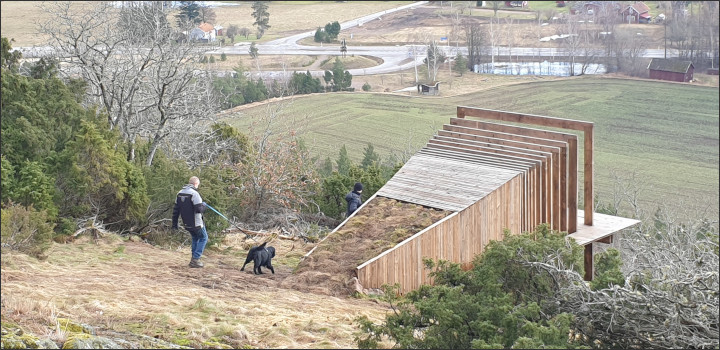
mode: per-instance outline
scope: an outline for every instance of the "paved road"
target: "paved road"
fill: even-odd
[[[418,56],[414,62],[408,52],[413,49],[411,44],[403,46],[351,46],[347,48],[346,55],[366,55],[381,58],[384,62],[377,66],[360,69],[350,69],[349,72],[354,76],[380,74],[403,70],[414,67],[416,61],[421,63],[425,56]],[[305,38],[314,36],[315,31],[309,31],[288,37],[274,40],[266,43],[257,45],[258,54],[265,55],[328,55],[341,56],[340,45],[307,46],[298,44],[299,41]],[[383,15],[424,5],[429,1],[419,1],[345,22],[340,24],[342,30],[358,26],[374,20],[380,20]],[[207,53],[219,55],[223,53],[228,55],[235,54],[249,54],[249,44],[218,48]],[[273,71],[266,71],[263,75],[271,77],[288,74],[293,72]],[[323,75],[325,71],[311,71],[311,74],[318,76]],[[418,51],[424,53],[426,49],[424,45],[417,45]]]
[[[394,46],[353,46],[347,47],[346,55],[361,55],[377,57],[383,61],[380,65],[372,67],[348,70],[354,76],[380,74],[406,70],[422,63],[426,56],[427,45],[398,45]],[[341,56],[340,45],[309,46],[297,44],[299,40],[314,36],[315,31],[311,31],[257,45],[258,53],[262,55],[326,55]],[[536,57],[546,59],[559,56],[568,56],[567,50],[560,48],[553,48],[495,47],[495,55],[510,56]],[[340,24],[342,29],[348,29],[375,20],[380,20],[383,15],[419,6],[426,5],[429,1],[421,1],[366,16]],[[249,44],[241,44],[239,45],[219,48],[207,53],[212,54],[244,55],[249,54]],[[443,48],[447,56],[454,57],[459,52],[466,56],[469,50],[465,47],[457,47],[447,46]],[[644,53],[644,57],[653,58],[661,58],[666,56],[664,50],[649,49]],[[275,71],[267,71],[263,74],[268,77],[273,77],[291,74],[293,72]],[[678,50],[668,50],[667,57],[678,57]],[[322,76],[325,71],[311,70],[311,75]]]
[[[382,63],[373,67],[348,70],[353,76],[383,74],[410,69],[416,65],[422,63],[426,55],[426,45],[397,45],[395,46],[351,46],[347,48],[346,55],[361,55],[377,57],[381,59]],[[325,55],[341,56],[340,45],[309,46],[297,44],[301,40],[314,35],[315,31],[309,31],[284,38],[278,39],[257,45],[258,53],[262,55],[310,55],[314,56]],[[558,56],[568,56],[567,50],[560,48],[552,48],[494,47],[495,54],[505,56],[537,57],[539,59],[546,59]],[[346,29],[361,25],[371,21],[378,20],[384,15],[403,10],[425,5],[429,1],[419,1],[410,4],[372,14],[356,19],[341,23],[341,29]],[[249,55],[249,44],[232,45],[207,51],[208,54]],[[41,57],[52,53],[50,47],[21,47],[16,49],[22,51],[24,57]],[[457,47],[447,46],[443,48],[447,56],[454,57],[459,52],[466,56],[468,51],[466,47]],[[650,58],[660,58],[665,57],[664,49],[647,49],[643,56]],[[264,71],[263,76],[269,78],[289,75],[293,72],[277,71]],[[678,57],[678,50],[668,50],[667,57]],[[325,71],[315,70],[310,73],[316,76],[322,76]]]

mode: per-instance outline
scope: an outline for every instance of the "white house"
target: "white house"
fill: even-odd
[[[191,40],[209,42],[214,42],[216,39],[217,32],[216,28],[212,25],[208,23],[202,23],[197,27],[192,29],[189,34],[189,39]],[[222,27],[219,28],[222,29]]]

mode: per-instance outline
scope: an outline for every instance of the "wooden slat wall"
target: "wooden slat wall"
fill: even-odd
[[[518,113],[470,107],[465,107],[459,106],[457,109],[457,118],[465,118],[466,116],[501,121],[512,122],[581,131],[583,132],[584,140],[583,152],[584,156],[584,211],[586,214],[584,218],[584,225],[592,226],[594,209],[593,205],[594,201],[594,157],[593,153],[594,143],[594,123],[590,122]],[[571,233],[576,231],[576,227],[570,227],[567,231]],[[572,172],[569,176],[577,176],[576,172]]]
[[[462,211],[451,215],[397,245],[393,248],[357,267],[357,278],[364,288],[379,288],[384,284],[400,283],[400,293],[406,293],[417,288],[421,285],[432,283],[422,262],[423,258],[441,259],[459,263],[465,268],[469,267],[474,257],[482,252],[491,240],[503,240],[503,230],[507,228],[513,233],[521,233],[522,221],[521,217],[524,186],[522,176],[518,175],[491,193]]]
[[[577,164],[577,150],[571,147],[578,144],[571,141],[578,139],[575,135],[500,124],[496,124],[459,118],[452,118],[450,126],[445,125],[443,129],[466,132],[488,142],[530,149],[550,151],[554,153],[545,185],[544,201],[541,207],[544,222],[550,224],[552,228],[563,231],[574,232],[577,220],[575,216],[577,201],[569,202],[570,193],[575,193],[574,198],[577,198],[577,171],[574,176],[569,171],[569,163]],[[574,189],[570,184],[575,184]]]

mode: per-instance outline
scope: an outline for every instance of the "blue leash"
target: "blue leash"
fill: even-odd
[[[226,220],[231,224],[237,228],[242,232],[246,234],[246,237],[249,237],[255,240],[254,237],[250,236],[247,232],[247,231],[243,229],[236,225],[231,221],[224,215],[217,210],[211,206],[209,204],[205,203],[206,207],[210,209]]]

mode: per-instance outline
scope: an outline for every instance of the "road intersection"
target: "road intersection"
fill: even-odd
[[[351,69],[347,70],[354,76],[384,74],[411,69],[422,63],[426,56],[427,50],[427,45],[410,45],[380,46],[348,46],[345,55],[369,56],[379,58],[382,63],[372,67]],[[274,55],[341,56],[340,45],[313,46],[297,44],[301,40],[314,35],[316,31],[309,31],[256,45],[259,55]],[[494,56],[532,57],[542,60],[571,56],[567,49],[562,48],[492,47]],[[381,20],[382,16],[395,12],[414,8],[428,4],[430,1],[418,1],[402,6],[382,11],[345,22],[340,24],[342,30],[362,25],[375,20]],[[242,43],[231,46],[213,47],[205,54],[218,55],[249,55],[249,43]],[[20,47],[16,49],[22,52],[24,57],[39,57],[52,55],[52,48],[41,46],[37,47]],[[467,57],[468,49],[464,47],[440,46],[447,57],[455,57],[459,52]],[[263,78],[272,79],[289,76],[293,72],[281,71],[264,71],[260,73],[253,73],[253,77],[261,74]],[[665,51],[661,49],[646,49],[642,57],[653,58],[665,58]],[[666,52],[669,58],[678,57],[678,51],[673,49]],[[324,76],[324,71],[309,70],[313,76]],[[602,51],[595,54],[602,55]]]

